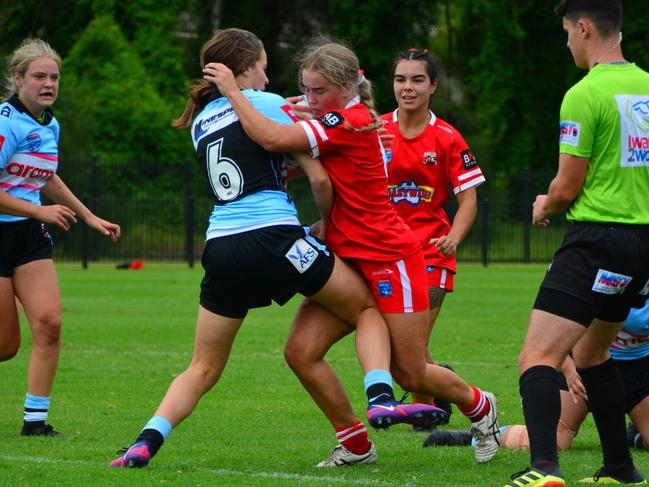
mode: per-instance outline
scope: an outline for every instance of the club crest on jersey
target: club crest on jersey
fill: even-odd
[[[285,256],[297,270],[301,274],[308,270],[312,264],[316,261],[318,254],[316,250],[304,239],[301,238],[296,240]]]
[[[378,294],[383,297],[391,297],[393,293],[392,285],[390,281],[384,280],[380,280],[377,284]]]
[[[560,144],[566,144],[574,146],[578,146],[579,141],[580,125],[579,123],[572,121],[560,121]]]
[[[39,134],[37,133],[33,133],[28,135],[26,139],[28,151],[35,152],[39,150],[41,145],[41,138]]]
[[[413,180],[409,182],[403,182],[398,185],[392,185],[388,186],[388,190],[390,198],[394,204],[404,201],[413,205],[418,205],[421,201],[430,202],[434,192],[434,188],[423,186],[418,186]]]
[[[0,111],[0,115],[2,116],[9,117],[11,113],[11,110],[9,106],[4,106]]]
[[[325,128],[329,129],[334,128],[340,125],[345,121],[342,115],[337,112],[328,112],[318,119]]]
[[[424,152],[423,157],[422,163],[426,165],[437,165],[437,156],[436,152]]]
[[[621,294],[632,280],[632,277],[608,271],[603,269],[599,269],[595,278],[592,288],[593,291],[605,294]]]

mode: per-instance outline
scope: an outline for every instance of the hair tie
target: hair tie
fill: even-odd
[[[365,83],[366,79],[364,76],[364,72],[361,68],[359,71],[358,81],[357,79],[357,85],[360,86],[364,81]]]

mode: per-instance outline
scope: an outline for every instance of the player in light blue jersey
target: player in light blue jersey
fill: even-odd
[[[59,126],[50,108],[57,98],[61,61],[57,53],[44,41],[29,38],[10,56],[7,80],[8,99],[0,105],[0,361],[8,360],[17,354],[20,344],[20,329],[15,297],[19,299],[29,320],[33,341],[29,365],[27,391],[24,410],[23,436],[57,436],[57,432],[46,423],[60,349],[61,307],[60,293],[52,258],[52,241],[44,224],[53,224],[67,231],[79,215],[91,227],[116,241],[120,235],[120,227],[96,216],[78,200],[57,175]],[[57,204],[41,206],[40,197],[41,191]]]
[[[194,355],[190,366],[173,381],[157,410],[132,445],[111,463],[111,467],[142,467],[147,465],[173,429],[192,412],[203,395],[215,385],[226,365],[231,347],[249,309],[268,306],[273,301],[282,305],[298,293],[330,310],[357,330],[357,352],[366,376],[366,391],[369,396],[381,396],[390,410],[399,413],[401,421],[415,422],[436,419],[445,412],[431,406],[395,403],[390,370],[390,339],[387,327],[363,279],[299,223],[295,207],[286,190],[286,164],[282,154],[267,151],[247,136],[230,104],[210,81],[200,80],[192,88],[185,112],[173,124],[178,128],[190,127],[200,166],[214,200],[202,261],[205,271],[201,286]],[[265,73],[267,60],[263,45],[254,34],[240,29],[224,29],[217,32],[201,49],[201,63],[222,62],[233,71],[238,88],[265,115],[282,124],[294,123],[288,103],[279,96],[262,92],[269,81]],[[333,467],[376,462],[376,449],[369,441],[365,425],[356,417],[346,393],[330,365],[323,359],[310,369],[310,376],[300,378],[334,427],[339,443],[330,458],[319,463],[317,467]],[[327,174],[320,164],[309,157],[297,155],[298,160],[310,183],[325,225],[333,202],[333,192]],[[321,319],[313,322],[324,342],[337,330]],[[302,361],[308,353],[309,343],[303,350]],[[291,422],[290,416],[280,421]]]

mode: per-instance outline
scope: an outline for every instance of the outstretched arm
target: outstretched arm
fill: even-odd
[[[281,125],[271,120],[258,112],[241,92],[235,80],[231,70],[221,63],[208,63],[203,70],[205,79],[215,83],[220,93],[228,98],[245,131],[250,138],[265,149],[274,152],[305,152],[311,148],[306,133],[299,125]]]
[[[66,206],[77,214],[92,228],[109,237],[114,241],[118,240],[121,234],[121,230],[119,225],[109,222],[98,217],[91,212],[70,190],[59,176],[54,174],[48,181],[41,191],[54,201]]]

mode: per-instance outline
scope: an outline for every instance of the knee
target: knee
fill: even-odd
[[[424,375],[416,373],[416,370],[409,368],[392,367],[391,371],[394,379],[403,390],[415,393],[420,392],[424,392],[423,387],[423,383]]]
[[[212,388],[217,382],[220,377],[222,369],[220,369],[209,364],[199,363],[194,362],[190,366],[191,375],[204,394]]]
[[[20,345],[20,339],[19,338],[5,342],[0,342],[0,362],[9,360],[17,355]]]
[[[33,338],[35,344],[42,346],[55,346],[59,345],[60,341],[62,321],[60,313],[56,312],[47,312],[38,317],[32,327],[34,335]]]
[[[284,350],[284,355],[287,365],[298,375],[312,364],[322,358],[322,355],[316,352],[313,348],[297,342],[292,342],[290,341],[286,343]]]

